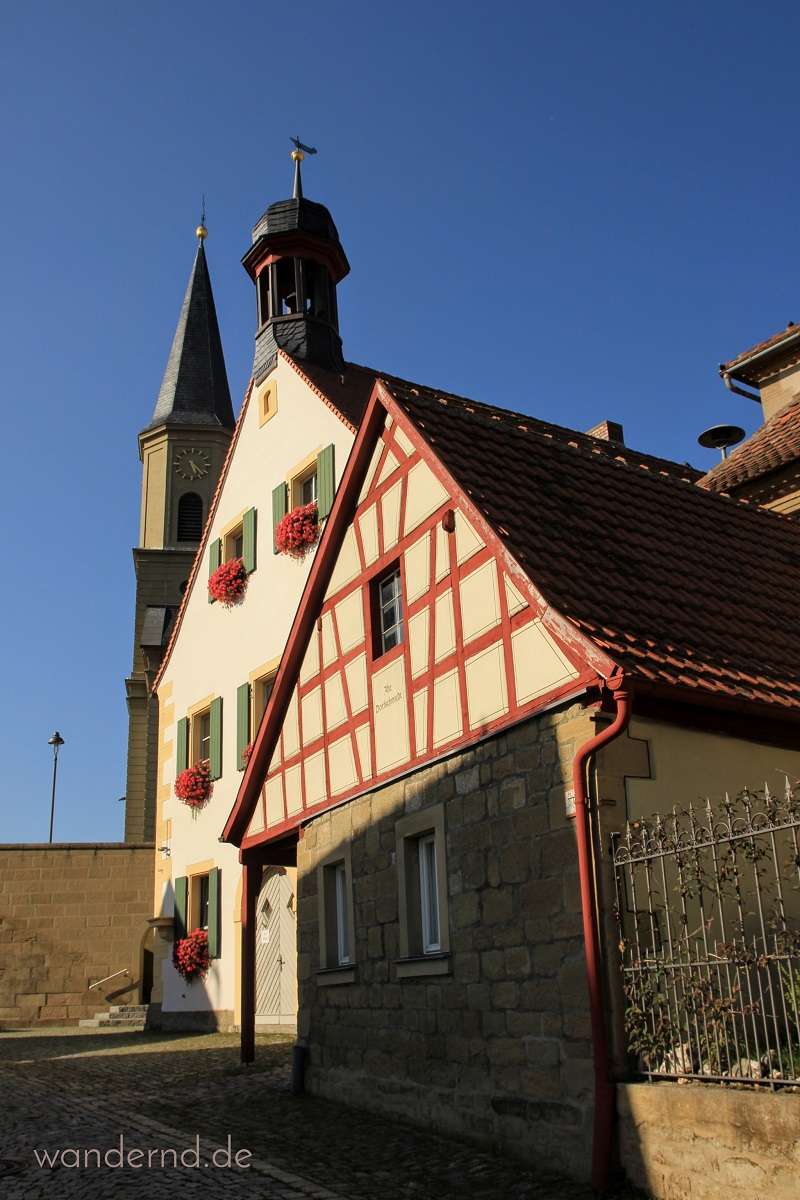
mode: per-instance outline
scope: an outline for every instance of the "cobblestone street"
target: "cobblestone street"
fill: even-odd
[[[588,1200],[590,1190],[569,1182],[540,1178],[513,1161],[478,1152],[473,1147],[311,1097],[293,1097],[287,1088],[291,1039],[284,1033],[259,1035],[256,1064],[245,1069],[238,1061],[238,1037],[227,1035],[176,1035],[60,1030],[0,1035],[0,1191],[7,1200],[35,1200],[56,1197],[96,1200],[112,1196],[262,1197],[266,1200],[410,1200],[479,1200],[496,1197],[506,1200]],[[122,1134],[125,1148],[145,1151],[137,1166],[84,1165],[84,1149],[105,1152],[119,1146]],[[80,1151],[80,1167],[72,1153],[56,1167],[39,1166],[33,1151],[65,1151]],[[248,1166],[226,1166],[229,1135],[232,1153],[249,1150]],[[184,1154],[184,1166],[174,1166],[171,1150]],[[198,1134],[200,1167],[193,1165]]]

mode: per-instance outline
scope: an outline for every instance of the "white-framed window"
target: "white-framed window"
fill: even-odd
[[[374,657],[377,658],[401,643],[403,639],[403,614],[402,589],[400,567],[396,565],[384,574],[372,581],[373,643]]]
[[[423,953],[432,953],[441,951],[436,850],[435,834],[430,833],[420,838],[418,844],[418,854],[422,947]]]
[[[210,707],[192,716],[191,721],[192,763],[205,761],[210,759],[211,743],[211,716]]]
[[[319,862],[317,871],[320,958],[320,983],[349,983],[355,980],[354,919],[350,845],[346,844]]]
[[[347,874],[344,862],[340,862],[333,867],[334,875],[336,918],[336,928],[337,956],[339,965],[349,965],[351,961],[348,910]]]
[[[449,968],[450,945],[446,861],[444,805],[439,804],[402,817],[396,824],[396,854],[398,874],[399,924],[399,955],[395,967],[398,979],[419,975],[448,973]]]

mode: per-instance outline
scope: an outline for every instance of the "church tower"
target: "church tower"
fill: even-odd
[[[295,166],[292,198],[271,204],[253,229],[251,246],[242,259],[243,265],[256,285],[257,303],[257,328],[253,369],[254,382],[257,386],[271,370],[279,347],[294,358],[340,373],[344,368],[338,321],[337,286],[350,270],[333,218],[325,205],[304,198],[301,176],[304,149],[317,153],[294,139],[296,147],[292,154]]]
[[[158,724],[158,704],[150,693],[190,571],[235,424],[204,244],[208,232],[202,224],[197,228],[198,246],[152,419],[139,435],[139,453],[143,465],[139,544],[133,551],[136,580],[135,618],[132,672],[125,682],[129,715],[125,824],[125,841],[146,842],[154,839]]]

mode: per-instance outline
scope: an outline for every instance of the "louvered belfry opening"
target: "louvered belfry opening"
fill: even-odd
[[[203,505],[201,497],[195,493],[186,493],[179,499],[177,538],[178,542],[199,542],[202,534],[203,522]]]

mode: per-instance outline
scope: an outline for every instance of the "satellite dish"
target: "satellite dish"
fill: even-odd
[[[727,458],[728,450],[742,441],[745,436],[745,430],[738,426],[725,424],[711,427],[699,435],[698,442],[702,447],[719,449],[723,459]]]

